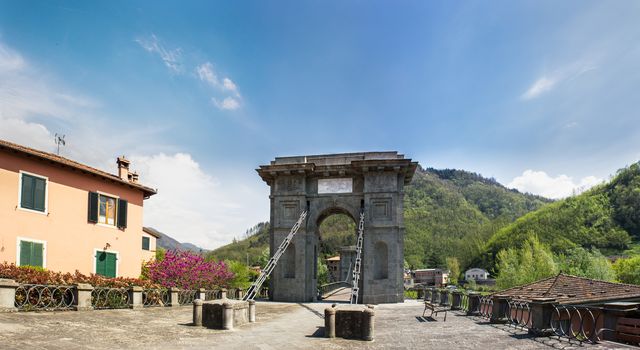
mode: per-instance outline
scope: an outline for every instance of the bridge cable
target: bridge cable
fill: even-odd
[[[361,268],[361,256],[363,243],[364,223],[364,211],[362,211],[360,215],[360,219],[358,229],[358,234],[356,246],[356,258],[353,270],[352,279],[352,284],[353,282],[351,293],[350,304],[358,304],[359,284]]]

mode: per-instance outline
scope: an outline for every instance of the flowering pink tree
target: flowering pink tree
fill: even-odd
[[[201,256],[187,251],[167,251],[163,261],[153,261],[148,266],[148,276],[154,282],[166,287],[177,287],[183,289],[194,289],[201,288],[212,289],[226,286],[229,280],[233,278],[234,274],[230,272],[226,264],[222,261],[217,262],[207,261]]]

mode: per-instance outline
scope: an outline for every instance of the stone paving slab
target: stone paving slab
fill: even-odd
[[[328,339],[323,337],[323,310],[331,304],[321,303],[296,304],[291,303],[257,302],[257,322],[239,327],[232,331],[213,330],[191,326],[192,308],[188,306],[173,308],[156,308],[141,310],[106,310],[81,312],[0,313],[0,349],[222,349],[409,349],[547,349],[560,348],[565,349],[580,348],[594,349],[629,348],[622,345],[588,345],[581,347],[547,338],[531,339],[525,332],[512,330],[504,326],[489,325],[476,319],[450,312],[445,323],[440,315],[432,321],[421,318],[423,305],[413,300],[400,304],[376,305],[375,338],[373,342],[339,339]]]

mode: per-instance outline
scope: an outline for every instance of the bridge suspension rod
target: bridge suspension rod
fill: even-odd
[[[303,223],[308,212],[305,209],[301,214],[298,220],[292,228],[290,232],[282,242],[265,267],[261,272],[257,280],[251,285],[243,299],[244,300],[253,300],[260,290],[263,284],[273,271],[280,258],[284,253],[295,235]]]
[[[361,211],[360,218],[358,228],[358,234],[356,246],[356,258],[352,274],[352,286],[350,302],[352,304],[358,304],[359,284],[361,269],[361,256],[363,244],[364,224],[364,220],[365,216],[364,211]]]

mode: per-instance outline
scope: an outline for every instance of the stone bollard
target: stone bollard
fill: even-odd
[[[253,300],[249,300],[249,322],[252,323],[256,322],[256,302]]]
[[[330,338],[334,338],[336,337],[336,333],[335,318],[336,312],[335,308],[331,307],[327,308],[326,308],[324,312],[325,316],[325,337]]]
[[[468,293],[468,308],[467,315],[475,315],[479,313],[480,301],[481,296],[479,293],[475,292],[472,292]]]
[[[203,288],[199,288],[196,292],[195,299],[199,299],[203,301],[207,300],[206,299],[206,290]]]
[[[362,339],[368,341],[372,341],[374,338],[374,323],[375,313],[372,307],[368,307],[362,312],[364,313],[362,323]]]
[[[627,315],[639,312],[640,303],[636,302],[614,302],[604,304],[603,313],[604,313],[603,328],[608,329],[616,329],[617,325],[618,318],[623,317],[628,317]],[[603,340],[616,341],[616,336],[615,332],[607,331],[602,333]]]
[[[19,286],[19,284],[13,280],[9,279],[0,279],[0,312],[12,312],[17,311],[15,304],[15,300],[16,290]]]
[[[242,289],[238,289],[237,292],[237,298],[238,300],[242,300],[244,297],[244,293],[246,292]]]
[[[555,298],[532,298],[529,304],[530,309],[529,312],[531,313],[530,318],[531,325],[530,325],[529,329],[529,333],[541,335],[550,329],[550,323],[554,307],[557,303]]]
[[[202,326],[202,318],[203,300],[199,299],[195,299],[193,302],[193,325],[196,326]]]
[[[490,323],[502,323],[506,322],[506,314],[508,307],[508,297],[499,295],[494,295],[492,298],[493,302],[492,311],[490,319]]]
[[[221,288],[221,298],[219,299],[227,299],[227,289],[223,288],[222,290]]]
[[[440,293],[440,304],[443,306],[448,306],[449,304],[449,292],[446,290],[442,290]]]
[[[130,288],[129,293],[130,307],[135,310],[144,308],[143,299],[143,288],[139,286],[134,286]]]
[[[175,307],[180,306],[179,301],[179,295],[180,289],[178,288],[172,287],[168,289],[169,297],[169,303],[171,307]]]
[[[92,297],[91,295],[94,288],[90,284],[80,283],[75,285],[74,292],[74,304],[75,302],[74,309],[77,311],[84,311],[93,310],[92,301],[91,303]]]
[[[227,302],[223,303],[223,329],[226,330],[232,330],[233,328],[234,319],[233,312],[233,305],[230,303]]]
[[[452,295],[451,311],[452,310],[457,310],[461,309],[462,299],[462,292],[458,291],[452,291],[451,295]]]

